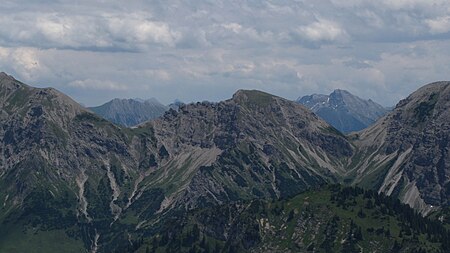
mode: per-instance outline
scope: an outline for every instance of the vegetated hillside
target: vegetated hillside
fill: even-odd
[[[361,130],[375,123],[375,122],[389,111],[387,109],[371,100],[365,100],[358,97],[345,90],[335,90],[329,95],[315,94],[301,97],[296,101],[306,106],[331,125],[343,133],[347,133]]]
[[[151,227],[157,215],[176,211],[215,205],[243,199],[288,197],[313,187],[337,180],[344,170],[344,163],[352,155],[353,149],[345,137],[302,106],[278,97],[256,91],[238,91],[231,100],[218,103],[199,103],[179,107],[179,112],[172,110],[159,119],[134,129],[118,127],[83,108],[66,96],[53,89],[39,89],[30,87],[1,72],[0,77],[0,201],[0,251],[59,252],[61,247],[73,252],[79,252],[83,249],[93,252],[110,252],[137,239],[131,233],[143,227]],[[52,239],[58,234],[58,241]]]
[[[90,107],[89,109],[97,114],[110,121],[116,124],[129,127],[138,125],[149,120],[154,119],[163,115],[169,108],[169,107],[162,104],[156,99],[141,100],[133,99],[120,99],[116,98],[100,106],[94,107]]]
[[[438,206],[448,207],[450,203],[450,82],[438,82],[424,86],[403,100],[399,102],[395,109],[385,117],[369,128],[353,135],[355,145],[357,149],[352,159],[351,169],[347,176],[355,184],[361,185],[399,198],[425,214],[433,210]]]
[[[165,252],[343,252],[347,253],[356,252],[446,252],[450,246],[450,234],[439,221],[424,218],[408,206],[402,203],[397,199],[380,195],[373,191],[366,191],[359,188],[342,187],[338,185],[332,185],[324,188],[306,192],[291,198],[276,201],[256,200],[232,203],[173,215],[158,225],[158,230],[151,232],[132,247],[123,250],[133,252]]]
[[[143,137],[137,145],[132,144],[134,136],[147,134],[142,131],[138,133],[128,130],[123,130],[89,112],[68,97],[53,89],[39,89],[28,86],[3,73],[0,73],[0,198],[0,252],[60,252],[61,247],[67,248],[67,252],[80,252],[84,249],[94,248],[96,235],[95,228],[107,227],[121,211],[119,201],[126,201],[133,191],[134,179],[139,177],[139,164],[142,147],[147,142]],[[122,168],[135,168],[128,171]]]

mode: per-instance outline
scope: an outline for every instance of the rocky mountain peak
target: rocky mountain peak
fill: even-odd
[[[8,75],[4,72],[0,72],[0,79],[3,79],[9,77],[9,75]]]
[[[347,95],[348,96],[355,96],[348,91],[343,89],[336,89],[330,94],[338,94],[343,96]]]
[[[354,131],[358,131],[371,125],[388,111],[380,105],[370,100],[365,100],[358,97],[345,90],[338,89],[333,91],[330,95],[315,94],[299,98],[297,102],[302,104],[309,108],[319,116],[339,130],[344,133],[348,133]]]
[[[419,89],[415,92],[405,99],[399,102],[394,110],[396,113],[398,120],[403,119],[404,122],[414,127],[418,126],[428,118],[433,118],[435,119],[441,116],[441,114],[449,114],[448,109],[450,102],[450,82],[434,82]]]
[[[18,81],[11,76],[5,73],[6,72],[1,72],[0,75],[0,88],[4,94],[3,95],[9,94],[9,93],[14,91],[20,88],[28,88],[28,86]]]
[[[431,211],[434,206],[445,206],[449,204],[450,184],[450,82],[437,82],[422,87],[403,100],[399,102],[394,110],[374,125],[356,135],[358,139],[354,143],[360,148],[356,153],[360,156],[359,175],[356,180],[366,183],[374,179],[366,175],[375,175],[379,173],[386,176],[373,181],[378,183],[371,186],[389,195],[396,195],[405,202],[425,213]],[[376,165],[371,167],[370,164]]]
[[[249,106],[266,106],[272,103],[276,97],[276,96],[257,90],[239,90],[233,95],[232,100],[238,104]]]
[[[57,121],[60,121],[66,119],[71,119],[84,110],[81,106],[66,95],[53,88],[34,88],[22,83],[11,76],[4,73],[0,77],[0,95],[1,99],[0,104],[4,113],[11,115],[15,115],[22,116],[27,115],[26,112],[37,110]]]

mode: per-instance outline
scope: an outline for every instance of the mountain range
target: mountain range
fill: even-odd
[[[297,102],[302,104],[307,107],[335,128],[344,133],[348,133],[362,130],[375,123],[380,118],[386,114],[389,110],[371,100],[364,100],[344,90],[337,89],[328,95],[316,94],[305,96],[297,99]]]
[[[418,245],[437,252],[446,247],[446,232],[438,237],[434,231],[446,231],[442,224],[422,219],[425,229],[414,227],[400,245],[372,234],[370,228],[391,216],[394,225],[415,213],[397,205],[396,211],[385,208],[394,200],[376,201],[379,192],[399,199],[425,215],[448,209],[450,173],[449,134],[450,82],[428,84],[400,102],[394,110],[368,129],[346,136],[298,103],[255,90],[239,90],[231,99],[217,103],[204,102],[181,105],[178,110],[170,109],[162,116],[133,128],[115,125],[84,108],[65,95],[51,88],[41,89],[30,87],[1,72],[0,78],[0,193],[0,251],[14,252],[60,252],[61,247],[66,252],[144,252],[148,251],[207,252],[205,248],[215,245],[223,252],[250,251],[260,252],[295,251],[295,247],[313,251],[326,241],[335,249],[343,247],[340,240],[357,242],[365,249],[374,249],[368,241],[375,241],[381,250],[398,248],[406,252]],[[373,191],[363,198],[360,190],[355,190],[355,203],[367,203],[369,196],[379,213],[366,218],[352,216],[362,205],[341,203],[334,195],[342,190],[316,190],[307,195],[298,195],[313,189],[324,189],[325,185],[336,183],[360,186]],[[297,237],[315,226],[307,225],[318,221],[331,225],[318,226],[325,231],[308,232],[310,239],[295,245],[282,239],[270,242],[272,229],[304,229]],[[174,232],[181,230],[185,234],[195,234],[197,238],[174,238]],[[339,220],[330,220],[327,212],[317,212],[328,208],[336,211]],[[245,231],[249,244],[242,245],[238,231]],[[353,233],[365,227],[361,233],[367,240],[354,238]],[[320,198],[335,198],[335,204],[315,201]],[[389,231],[399,238],[400,228],[395,226]],[[340,236],[324,241],[322,233]],[[216,231],[209,223],[213,221],[222,222]],[[260,208],[273,213],[270,217],[263,216]],[[247,211],[253,205],[259,206],[257,212]],[[244,219],[236,223],[230,221],[234,217]],[[231,212],[213,211],[220,207]]]

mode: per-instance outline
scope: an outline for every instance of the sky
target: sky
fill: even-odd
[[[393,105],[421,86],[434,81],[450,79],[450,0],[276,0],[271,1],[255,0],[132,0],[128,1],[110,0],[0,0],[0,69],[25,83],[39,87],[54,87],[86,106],[99,105],[113,98],[155,98],[167,104],[177,99],[187,102],[208,100],[218,101],[230,98],[237,89],[257,89],[290,99],[314,93],[329,93],[336,89],[345,89],[363,98],[370,98],[385,106]]]

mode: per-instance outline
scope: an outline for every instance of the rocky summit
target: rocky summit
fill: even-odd
[[[208,245],[216,241],[223,252],[236,252],[227,245],[228,235],[237,235],[226,224],[222,234],[211,231],[204,221],[193,223],[178,223],[185,219],[192,219],[197,211],[208,213],[218,207],[239,209],[260,199],[269,210],[273,209],[269,201],[294,198],[300,193],[332,183],[355,184],[396,197],[425,213],[435,210],[430,205],[448,207],[448,129],[449,83],[439,83],[426,86],[403,101],[381,121],[365,131],[345,136],[300,104],[259,91],[241,90],[235,93],[231,99],[217,103],[204,102],[182,105],[176,110],[170,109],[162,116],[132,129],[115,125],[84,108],[63,94],[51,88],[41,89],[30,87],[1,72],[0,84],[0,252],[60,252],[63,247],[65,252],[140,252],[169,250],[181,252],[207,252],[196,248],[198,243],[189,244],[190,239],[180,238],[180,244],[168,244],[167,240],[174,242],[173,231],[182,230],[189,234],[196,225]],[[314,212],[283,208],[271,212],[281,214],[270,219],[284,219],[290,217],[309,217]],[[252,246],[254,251],[269,252],[283,246],[266,241]],[[252,226],[262,226],[272,229],[266,220],[257,223],[241,222],[246,231],[254,231]],[[337,222],[340,232],[351,233],[348,221]],[[208,216],[212,219],[227,221],[229,217]],[[249,250],[248,245],[240,245],[236,251]],[[294,214],[285,216],[282,210],[293,210]],[[395,246],[388,243],[379,249],[389,249]],[[320,202],[319,209],[326,209],[326,203]],[[302,248],[314,247],[302,241]],[[318,218],[326,223],[335,221]],[[169,217],[181,217],[177,222]],[[330,247],[340,244],[333,241]],[[239,215],[233,210],[233,217]]]
[[[374,189],[387,194],[397,196],[404,202],[426,213],[431,211],[438,206],[449,206],[450,200],[450,82],[438,82],[424,86],[397,104],[394,110],[381,120],[371,127],[351,136],[357,149],[352,160],[353,165],[349,175],[355,178],[355,183]]]
[[[375,123],[380,118],[385,115],[388,111],[387,109],[371,100],[364,100],[354,95],[347,91],[337,89],[329,95],[315,94],[301,97],[297,101],[310,109],[327,122],[343,133],[348,133],[361,130]]]

